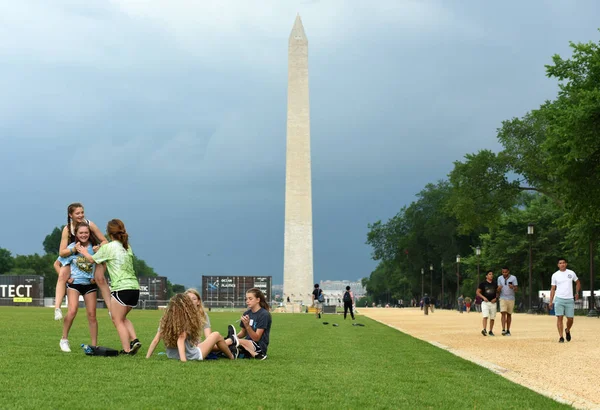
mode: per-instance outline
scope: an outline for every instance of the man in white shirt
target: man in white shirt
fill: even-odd
[[[563,316],[567,316],[567,325],[565,330],[567,342],[571,340],[571,336],[570,329],[572,328],[574,315],[574,300],[578,300],[581,289],[581,283],[574,271],[567,269],[567,262],[565,258],[558,258],[558,266],[559,270],[552,275],[551,284],[551,290],[549,308],[552,309],[554,304],[555,312],[557,319],[557,327],[560,338],[558,343],[564,343],[563,330],[564,325]],[[576,282],[576,292],[574,297],[572,282]]]

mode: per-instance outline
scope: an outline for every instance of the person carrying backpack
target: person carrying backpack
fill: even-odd
[[[344,310],[344,319],[346,319],[348,310],[349,310],[353,321],[354,320],[355,320],[353,309],[353,295],[351,291],[350,290],[350,286],[346,286],[346,291],[343,296]]]
[[[322,307],[324,302],[324,295],[322,289],[319,288],[319,284],[315,284],[314,289],[312,293],[312,299],[313,305],[316,309],[316,318],[319,319],[321,318]]]

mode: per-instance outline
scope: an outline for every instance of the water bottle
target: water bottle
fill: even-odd
[[[82,349],[83,349],[85,354],[88,355],[93,355],[94,353],[93,348],[90,346],[86,344],[81,344]]]

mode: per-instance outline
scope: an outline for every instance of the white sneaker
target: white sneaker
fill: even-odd
[[[60,308],[56,308],[54,314],[54,319],[55,321],[62,320],[63,318],[62,312]]]
[[[66,339],[61,339],[59,344],[62,352],[71,352],[69,341]]]

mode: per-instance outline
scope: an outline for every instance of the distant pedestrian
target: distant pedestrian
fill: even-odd
[[[433,313],[435,310],[435,305],[436,301],[434,297],[430,297],[429,308],[431,313]]]
[[[552,275],[551,282],[551,290],[549,307],[551,311],[554,304],[555,314],[557,318],[557,329],[560,337],[558,343],[564,343],[563,331],[564,325],[563,316],[567,316],[567,323],[565,331],[567,342],[571,341],[571,330],[574,319],[574,301],[579,299],[581,288],[581,283],[574,271],[567,269],[567,260],[564,258],[558,258],[558,266],[559,270]],[[573,296],[573,289],[572,282],[576,283],[576,292]]]
[[[350,286],[346,286],[346,290],[343,296],[344,310],[344,319],[346,319],[348,310],[349,310],[353,321],[355,318],[353,310],[353,303],[354,299],[353,294],[350,289],[351,289]]]
[[[458,309],[461,314],[463,313],[464,305],[464,298],[462,294],[461,294],[457,300],[458,304]]]
[[[476,294],[475,303],[475,310],[480,313],[481,313],[481,308],[482,298],[477,295]]]
[[[497,285],[493,282],[494,275],[493,271],[491,270],[487,273],[485,282],[480,283],[477,290],[477,294],[482,298],[482,312],[483,320],[482,318],[483,329],[481,332],[483,336],[495,336],[493,332],[494,323],[497,310],[496,311],[497,291]],[[490,321],[489,332],[486,332],[488,317]]]
[[[317,319],[321,319],[322,305],[324,301],[324,296],[322,291],[323,290],[319,288],[319,284],[315,284],[314,289],[312,293],[312,299],[313,305],[316,309],[315,314]]]
[[[430,300],[429,296],[426,294],[424,294],[423,301],[423,306],[424,314],[427,315],[428,315],[429,312]]]
[[[467,296],[464,300],[465,301],[466,311],[468,313],[470,312],[472,299],[471,298]]]
[[[518,288],[518,282],[516,277],[510,274],[509,268],[505,266],[502,269],[502,275],[497,280],[500,304],[502,327],[502,336],[511,336],[510,330],[512,319],[512,314],[514,310],[515,300],[515,293]]]

